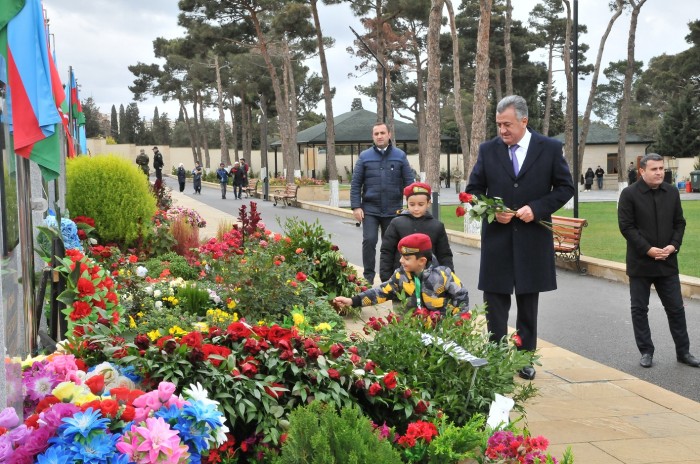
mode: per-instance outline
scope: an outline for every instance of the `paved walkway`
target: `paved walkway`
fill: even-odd
[[[535,384],[540,394],[526,404],[526,424],[534,435],[543,435],[550,440],[550,449],[555,456],[560,456],[568,446],[572,447],[576,463],[589,464],[700,464],[700,403],[668,391],[623,372],[585,358],[540,339],[538,343],[542,366],[538,368]],[[199,202],[196,198],[173,191],[174,204],[195,209],[208,221],[204,236],[214,236],[221,220],[232,221],[236,210],[222,211]],[[581,193],[588,198],[598,197],[598,201],[615,201],[617,194],[611,191]],[[455,189],[444,189],[441,203],[457,202]],[[700,194],[683,194],[694,199],[700,199]],[[601,198],[604,194],[611,198]]]

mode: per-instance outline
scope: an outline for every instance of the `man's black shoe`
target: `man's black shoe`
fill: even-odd
[[[526,380],[532,380],[535,378],[536,372],[533,366],[527,366],[523,368],[518,372],[519,377],[520,377]]]
[[[686,353],[686,354],[677,357],[678,362],[685,364],[692,367],[700,367],[700,359],[698,359],[691,354],[690,353]]]
[[[652,365],[653,354],[649,353],[643,353],[640,360],[640,365],[645,368],[650,368]]]

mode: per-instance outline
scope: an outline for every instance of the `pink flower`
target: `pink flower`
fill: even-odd
[[[160,382],[158,386],[158,396],[161,402],[166,403],[171,397],[175,391],[176,387],[173,383],[169,382]]]
[[[171,429],[169,424],[161,418],[147,418],[144,426],[133,426],[131,431],[124,434],[116,446],[120,452],[127,455],[132,462],[139,464],[158,462],[173,464],[187,463],[189,458],[186,445],[182,444],[177,431]]]

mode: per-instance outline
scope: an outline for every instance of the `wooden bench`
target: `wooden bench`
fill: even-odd
[[[253,197],[257,198],[259,196],[258,189],[259,184],[260,180],[252,178],[248,180],[248,185],[244,187],[243,188],[242,192],[245,193],[248,198]]]
[[[575,262],[577,269],[581,274],[585,274],[587,270],[581,268],[580,259],[580,245],[583,228],[588,226],[587,219],[556,216],[552,216],[553,234],[554,247],[555,255],[568,262]]]
[[[278,203],[281,202],[286,206],[296,204],[297,200],[298,186],[295,184],[287,184],[285,188],[276,190],[273,194],[273,199],[274,201],[273,206],[277,206]]]

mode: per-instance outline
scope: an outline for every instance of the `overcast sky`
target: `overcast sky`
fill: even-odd
[[[183,35],[183,30],[177,26],[177,0],[76,0],[68,2],[64,0],[43,0],[50,22],[50,31],[53,35],[59,68],[65,84],[69,66],[73,67],[81,89],[81,99],[92,97],[102,112],[109,115],[112,105],[129,104],[133,97],[127,87],[133,83],[133,76],[126,67],[139,62],[156,63],[151,42],[157,37],[174,38]],[[675,54],[690,47],[683,38],[688,34],[687,22],[699,18],[698,0],[650,0],[642,7],[637,30],[635,58],[647,65],[650,58],[663,54]],[[348,55],[345,49],[353,39],[349,26],[361,33],[362,27],[346,5],[321,6],[320,13],[322,27],[325,35],[335,38],[336,45],[327,52],[331,85],[335,87],[334,110],[336,115],[349,111],[352,99],[359,96],[354,86],[358,84],[368,84],[374,79],[374,73],[360,78],[349,78],[359,60]],[[601,36],[610,16],[607,9],[609,0],[584,0],[579,2],[579,22],[588,26],[588,32],[581,40],[589,45],[588,62],[594,62]],[[617,21],[607,42],[603,62],[603,68],[611,61],[626,59],[629,14],[624,14]],[[178,107],[171,102],[165,103],[158,98],[139,103],[141,115],[150,120],[157,105],[161,113],[168,112],[171,118],[177,117]],[[515,19],[527,22],[529,12],[538,0],[513,0]],[[584,81],[579,87],[580,112],[585,105],[591,83]],[[364,109],[376,111],[376,104],[367,97],[362,97]],[[314,58],[306,64],[320,75],[318,60]],[[559,87],[563,89],[563,73],[558,73]],[[544,55],[536,54],[533,59],[544,61]],[[323,104],[316,111],[323,113]]]

